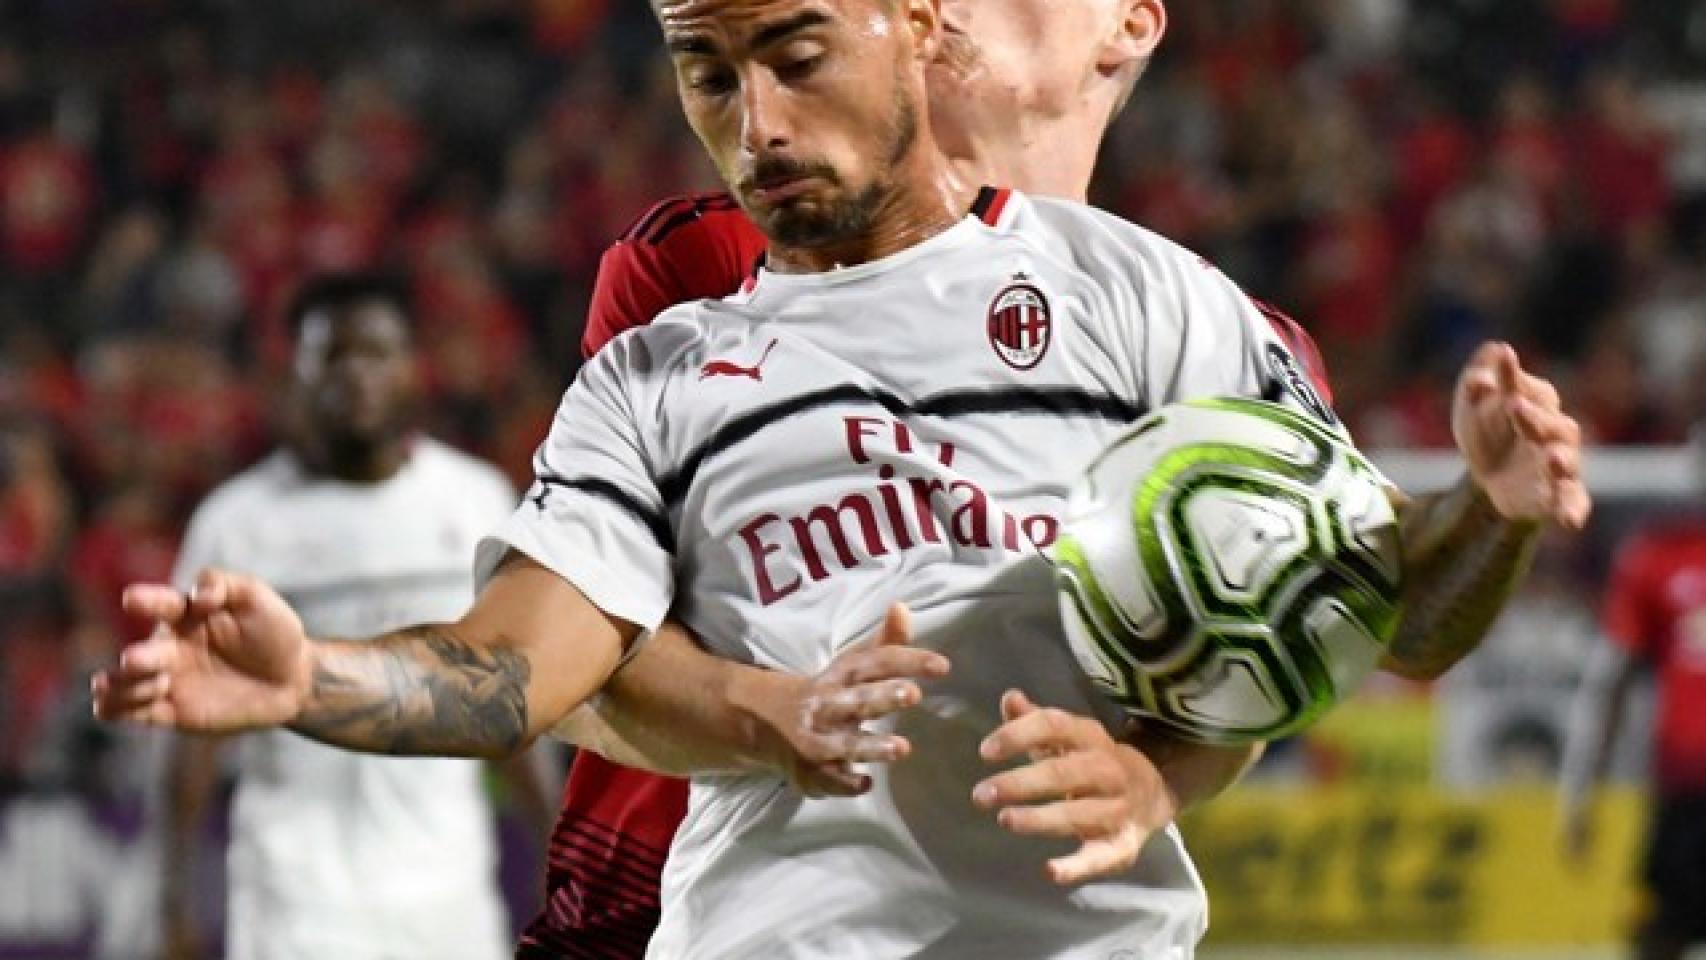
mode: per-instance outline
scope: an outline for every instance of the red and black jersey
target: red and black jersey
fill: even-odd
[[[549,844],[546,899],[542,912],[524,932],[517,950],[517,960],[642,958],[659,916],[659,887],[665,856],[687,806],[688,782],[619,766],[585,751],[576,758],[564,791],[562,808]],[[766,249],[766,240],[727,194],[703,194],[666,200],[647,211],[602,257],[581,348],[590,358],[621,332],[650,323],[658,314],[679,303],[726,296],[737,291]]]
[[[1698,794],[1706,790],[1706,652],[1706,519],[1641,533],[1623,547],[1614,567],[1602,608],[1602,625],[1613,643],[1652,664],[1658,676],[1655,758],[1656,779],[1661,792]]]
[[[702,194],[666,200],[650,209],[602,256],[582,342],[583,356],[590,358],[619,333],[651,322],[660,313],[671,306],[702,299],[718,299],[736,292],[766,249],[767,241],[728,194]]]

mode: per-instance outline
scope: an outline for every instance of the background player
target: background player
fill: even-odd
[[[1593,653],[1573,709],[1563,771],[1562,820],[1566,856],[1581,861],[1591,844],[1593,799],[1627,709],[1631,689],[1643,668],[1655,671],[1658,679],[1653,772],[1652,816],[1643,879],[1650,894],[1650,912],[1638,929],[1635,955],[1642,960],[1680,960],[1692,945],[1706,943],[1706,517],[1697,513],[1636,532],[1620,548],[1601,608],[1605,640]]]
[[[363,635],[418,621],[458,616],[473,598],[466,556],[477,539],[512,510],[516,496],[496,469],[413,432],[418,377],[404,288],[378,276],[326,275],[306,283],[291,309],[296,389],[288,431],[294,442],[214,491],[195,513],[176,568],[176,580],[187,589],[208,565],[246,571],[276,585],[317,634]],[[497,884],[493,817],[478,762],[461,759],[372,757],[338,751],[279,730],[249,734],[241,740],[229,855],[226,957],[234,958],[494,958],[508,954],[508,916]],[[219,778],[219,740],[186,736],[177,747],[170,774],[165,875],[167,928],[177,957],[191,954],[196,918],[187,915],[195,847]],[[551,789],[529,753],[503,765],[521,808],[543,821]]]

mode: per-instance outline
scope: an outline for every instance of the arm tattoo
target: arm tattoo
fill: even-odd
[[[405,629],[370,642],[330,642],[323,645],[315,666],[308,704],[292,728],[309,737],[346,749],[385,754],[498,756],[510,754],[524,743],[528,732],[527,689],[531,671],[529,661],[517,651],[503,647],[471,645],[457,638],[447,625],[426,625]]]
[[[1450,491],[1416,499],[1400,508],[1404,568],[1403,617],[1388,650],[1387,668],[1413,679],[1434,679],[1475,649],[1529,569],[1541,525],[1504,519],[1467,477]]]

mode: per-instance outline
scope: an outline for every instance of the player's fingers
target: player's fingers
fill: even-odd
[[[1549,474],[1556,482],[1578,478],[1581,472],[1581,449],[1573,445],[1553,442],[1546,449],[1546,463]]]
[[[922,689],[912,680],[892,680],[840,689],[808,701],[807,716],[810,727],[820,732],[859,724],[880,718],[917,704],[922,700]]]
[[[113,687],[102,687],[93,700],[95,717],[103,722],[136,725],[169,725],[174,722],[175,712],[169,700],[157,698],[140,704],[128,703]]]
[[[1564,423],[1568,418],[1546,411],[1528,398],[1519,396],[1507,403],[1507,412],[1520,435],[1526,440],[1536,443],[1549,443],[1562,436],[1566,428]]]
[[[905,737],[856,729],[815,734],[808,738],[801,747],[801,751],[807,761],[814,766],[855,763],[886,763],[902,759],[910,753],[910,744]]]
[[[1119,790],[1118,770],[1109,768],[1093,754],[1077,752],[1050,757],[988,777],[974,787],[972,801],[981,808],[989,809],[1016,804],[1030,804],[1078,797],[1115,795]]]
[[[1047,836],[1084,839],[1100,839],[1113,836],[1130,824],[1125,803],[1113,798],[1094,797],[1069,800],[1033,806],[1011,806],[1002,808],[997,815],[997,822],[1003,828],[1015,834],[1027,836]]]
[[[1039,709],[1022,690],[1012,689],[1005,692],[1000,702],[1000,708],[1004,721],[1012,721],[1034,712]]]
[[[1561,410],[1561,397],[1555,385],[1546,379],[1524,372],[1519,379],[1519,392],[1545,409],[1552,411]]]
[[[1506,393],[1513,394],[1520,392],[1523,372],[1519,358],[1514,348],[1505,343],[1495,343],[1492,352],[1493,364],[1497,374],[1500,389]]]
[[[154,583],[134,583],[125,589],[121,600],[123,608],[127,613],[140,619],[173,622],[183,617],[187,608],[185,594],[170,585]]]
[[[1585,485],[1578,479],[1571,479],[1562,484],[1556,496],[1558,507],[1555,520],[1567,530],[1577,531],[1584,529],[1592,513],[1592,499]]]
[[[1147,837],[1134,826],[1109,838],[1086,841],[1074,854],[1049,860],[1044,870],[1051,881],[1062,886],[1076,885],[1121,873],[1135,864]]]
[[[170,689],[170,675],[159,675],[133,681],[110,677],[98,686],[92,681],[91,687],[98,705],[98,716],[129,713],[141,710],[166,699]]]
[[[134,681],[153,675],[169,672],[179,665],[181,655],[180,644],[175,640],[157,635],[153,638],[127,646],[120,653],[116,672],[118,676]]]
[[[889,607],[874,642],[876,646],[893,646],[910,644],[912,637],[912,621],[910,609],[903,603],[895,602]]]
[[[833,683],[850,686],[900,678],[934,679],[944,676],[949,672],[949,661],[940,653],[907,646],[883,646],[874,648],[851,651],[837,658],[825,674],[825,678]]]
[[[1030,753],[1054,754],[1087,747],[1106,736],[1099,723],[1091,718],[1081,717],[1053,708],[1040,709],[1003,723],[980,744],[980,755],[988,762],[996,763]]]
[[[801,781],[796,785],[804,795],[815,797],[848,797],[861,795],[869,790],[872,782],[871,777],[857,772],[845,764],[829,764],[809,768],[802,772]]]

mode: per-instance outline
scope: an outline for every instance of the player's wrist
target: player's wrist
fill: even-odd
[[[1505,536],[1514,539],[1524,539],[1538,536],[1543,526],[1542,518],[1517,514],[1515,510],[1501,505],[1498,498],[1492,493],[1490,484],[1477,475],[1473,468],[1465,474],[1462,484],[1462,507],[1464,519],[1469,522],[1502,529]]]
[[[319,659],[327,653],[324,645],[304,635],[297,657],[285,686],[285,708],[288,714],[282,723],[293,724],[301,720],[310,711],[315,699],[315,679],[319,672]]]
[[[792,770],[796,756],[791,732],[800,712],[801,697],[811,684],[805,678],[758,668],[745,667],[734,670],[728,684],[728,701],[738,713],[742,738],[741,751],[742,759],[750,768],[786,774]]]

